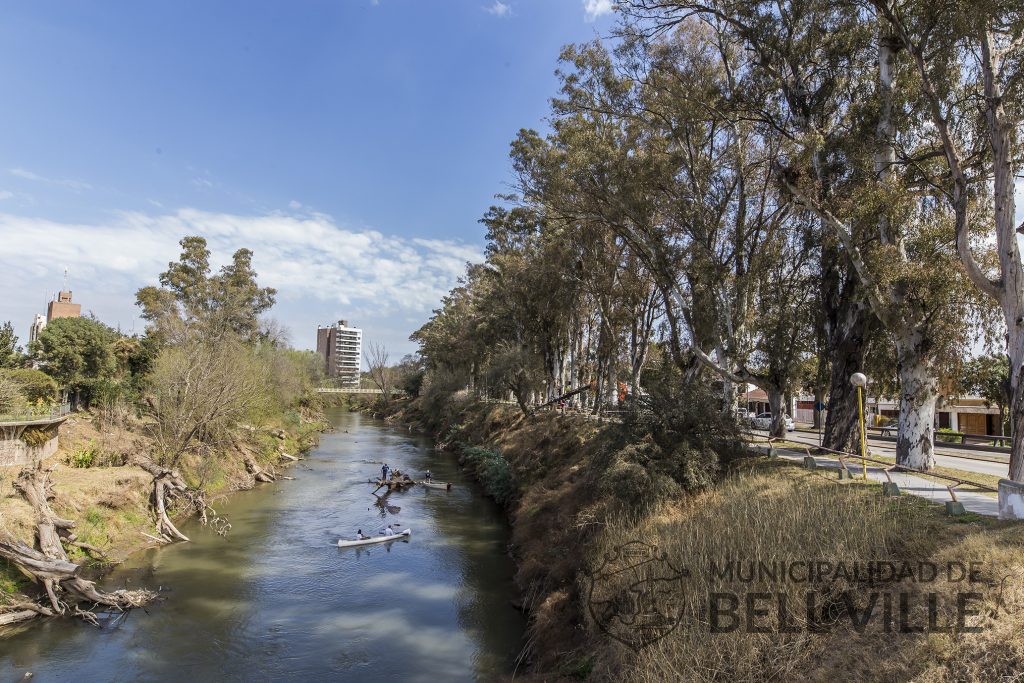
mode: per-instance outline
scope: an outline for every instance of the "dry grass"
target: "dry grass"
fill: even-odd
[[[668,508],[640,522],[619,521],[609,526],[593,546],[591,563],[630,539],[645,539],[657,544],[675,566],[690,568],[691,575],[683,581],[684,621],[667,637],[637,652],[601,635],[592,619],[588,628],[595,637],[594,679],[640,681],[907,681],[992,681],[1024,671],[1024,614],[1006,614],[1005,605],[1024,605],[1024,525],[986,521],[964,524],[941,515],[936,507],[910,497],[889,499],[878,496],[874,487],[844,484],[784,463],[765,461],[734,475],[715,490]],[[983,629],[978,633],[927,634],[887,632],[878,610],[862,634],[854,630],[842,607],[842,591],[849,591],[859,609],[868,604],[868,586],[841,578],[812,585],[767,579],[745,582],[716,577],[708,567],[731,559],[766,563],[816,561],[855,563],[869,561],[931,561],[943,566],[949,561],[981,561],[983,581],[968,588],[982,592],[986,612],[996,609],[999,580],[1007,574],[1022,578],[1005,582],[1003,611],[996,619],[988,615],[968,620]],[[709,595],[717,591],[744,595],[757,592],[785,594],[794,620],[801,627],[797,633],[778,634],[777,597],[765,604],[771,614],[757,621],[771,632],[754,634],[742,628],[729,633],[710,633]],[[936,592],[940,624],[950,617],[964,584],[940,578],[930,583],[899,582],[873,589],[892,594],[895,605],[901,592],[911,593],[910,624],[922,624],[928,621],[925,593]],[[827,633],[809,633],[801,611],[809,589],[833,606]]]

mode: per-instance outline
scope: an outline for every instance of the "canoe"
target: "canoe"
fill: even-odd
[[[452,488],[452,484],[449,482],[433,482],[421,481],[420,484],[426,487],[430,488],[450,490]]]
[[[361,540],[338,540],[337,547],[345,547],[360,546],[372,544],[388,542],[410,537],[411,535],[411,529],[407,529],[390,536],[381,536],[369,538]]]

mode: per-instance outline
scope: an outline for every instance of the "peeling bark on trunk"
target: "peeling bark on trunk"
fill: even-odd
[[[897,464],[929,471],[935,467],[934,448],[934,425],[935,407],[938,395],[938,382],[936,374],[921,347],[922,341],[919,334],[910,332],[897,340],[897,366],[900,382],[899,416],[896,455]]]

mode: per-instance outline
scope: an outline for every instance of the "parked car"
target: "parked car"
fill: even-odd
[[[763,430],[769,430],[771,426],[772,416],[770,412],[765,412],[757,415],[754,419],[754,424],[755,428]],[[789,415],[785,415],[784,418],[787,431],[793,431],[795,428],[795,424],[793,420]]]

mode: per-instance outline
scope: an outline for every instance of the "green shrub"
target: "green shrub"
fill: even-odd
[[[599,478],[599,491],[602,495],[613,499],[626,510],[636,513],[647,511],[660,502],[680,495],[683,488],[697,488],[704,485],[695,483],[698,479],[697,472],[714,472],[714,463],[681,461],[673,467],[660,463],[662,452],[652,441],[646,439],[640,443],[628,445],[614,453]],[[688,452],[680,457],[699,457]],[[685,444],[679,450],[686,450]],[[708,456],[701,454],[701,459]]]
[[[720,470],[720,466],[741,451],[737,425],[733,416],[720,410],[721,397],[702,381],[686,382],[667,358],[648,378],[647,393],[628,403],[621,426],[611,444],[607,462],[609,467],[620,460],[637,464],[645,468],[649,486],[670,492],[674,487],[662,481],[660,477],[668,477],[683,490],[695,491],[710,487]]]
[[[507,504],[514,496],[516,492],[514,473],[509,462],[497,452],[485,448],[475,447],[469,447],[463,449],[460,461],[465,466],[471,469],[483,487],[487,495],[503,506]]]
[[[88,468],[94,466],[100,454],[100,450],[94,442],[90,441],[87,445],[76,448],[69,458],[68,464],[73,467],[80,468]]]
[[[948,443],[961,443],[962,437],[949,428],[938,428],[936,436],[936,440]]]

